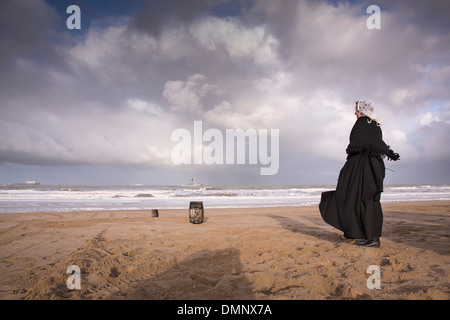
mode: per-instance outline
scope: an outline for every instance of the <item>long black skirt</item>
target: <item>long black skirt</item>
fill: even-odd
[[[364,239],[373,240],[381,236],[382,230],[383,216],[380,201],[381,192],[383,191],[383,182],[385,175],[385,166],[383,160],[378,157],[370,156],[364,153],[362,153],[349,157],[340,172],[336,189],[332,191],[323,192],[319,206],[320,212],[324,221],[334,227],[344,232],[345,238],[358,239]]]

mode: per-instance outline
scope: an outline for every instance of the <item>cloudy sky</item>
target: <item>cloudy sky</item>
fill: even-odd
[[[42,183],[105,184],[183,184],[192,177],[205,184],[335,184],[340,169],[345,162],[349,133],[355,121],[354,102],[360,99],[372,100],[382,123],[384,141],[402,156],[400,162],[387,162],[386,184],[433,183],[450,183],[450,48],[449,1],[391,0],[369,1],[248,0],[153,0],[125,1],[1,0],[0,6],[0,184],[37,180]],[[261,164],[173,164],[171,153],[177,142],[171,141],[171,134],[178,128],[185,128],[194,135],[194,121],[202,121],[203,130],[214,129],[225,134],[227,129],[279,130],[279,169],[276,175],[260,175]],[[70,16],[65,10],[73,3],[81,8],[81,30],[67,28],[66,21]],[[380,7],[380,29],[369,29],[367,8],[374,3]]]

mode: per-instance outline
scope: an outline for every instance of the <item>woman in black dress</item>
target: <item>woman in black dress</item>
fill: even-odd
[[[357,101],[355,112],[357,120],[350,134],[350,143],[346,150],[348,156],[345,164],[340,172],[336,189],[322,193],[319,208],[324,221],[338,229],[344,232],[344,237],[351,239],[360,239],[354,244],[371,247],[379,247],[382,229],[383,217],[380,201],[380,197],[383,190],[383,182],[385,175],[385,167],[383,159],[387,156],[389,160],[399,161],[399,155],[393,151],[382,139],[381,122],[376,116],[371,101]]]

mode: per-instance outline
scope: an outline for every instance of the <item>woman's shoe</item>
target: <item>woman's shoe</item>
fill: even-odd
[[[367,239],[356,241],[355,244],[360,246],[371,247],[376,247],[376,248],[380,247],[380,241],[378,237],[377,239],[373,240],[367,240]]]

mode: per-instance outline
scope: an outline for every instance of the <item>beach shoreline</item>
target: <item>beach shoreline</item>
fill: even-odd
[[[194,226],[189,221],[187,209],[159,209],[159,217],[152,217],[151,210],[121,210],[62,212],[0,213],[0,299],[146,299],[185,300],[208,299],[233,300],[285,300],[360,299],[450,299],[450,251],[449,247],[450,201],[383,202],[384,222],[380,248],[366,248],[353,245],[351,240],[344,239],[341,232],[323,222],[317,206],[260,207],[254,208],[205,208],[205,222]],[[366,282],[371,275],[365,272],[370,265],[378,266],[381,272],[381,289],[369,289]],[[78,291],[67,288],[68,266],[80,267],[81,287]]]

